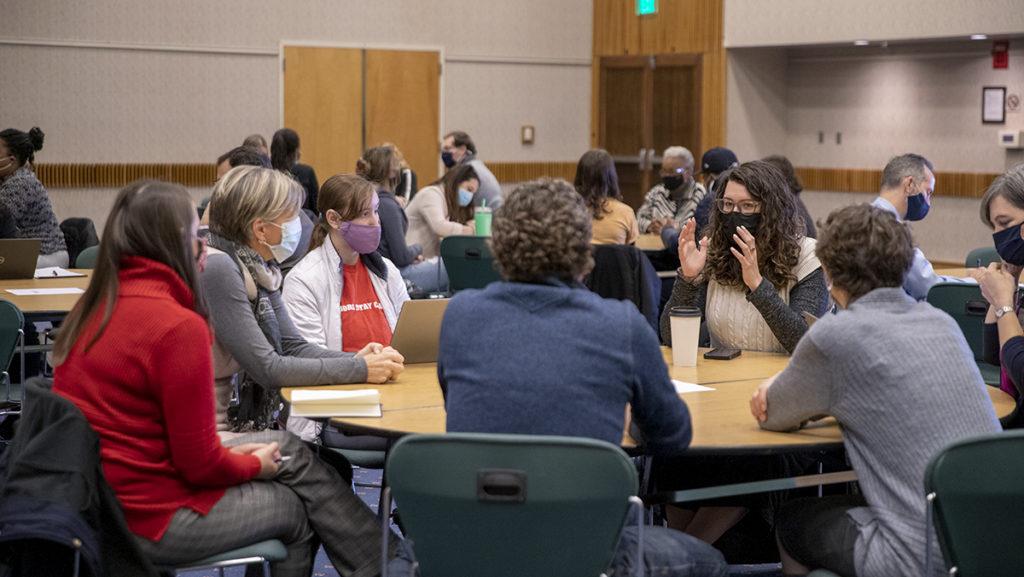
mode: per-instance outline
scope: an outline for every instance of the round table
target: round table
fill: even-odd
[[[762,430],[751,415],[749,409],[749,397],[762,381],[784,369],[789,359],[788,355],[744,351],[740,357],[729,361],[706,360],[699,354],[697,367],[685,368],[671,366],[671,350],[663,347],[663,353],[671,378],[712,387],[712,391],[685,393],[679,396],[688,403],[694,435],[689,451],[722,453],[729,452],[755,453],[834,448],[842,443],[841,432],[834,419],[830,418],[809,425],[796,432],[782,433]],[[346,432],[395,438],[408,434],[433,434],[445,432],[446,415],[435,364],[409,365],[395,382],[382,385],[331,385],[317,388],[344,390],[375,388],[381,392],[382,418],[333,418],[332,423]],[[1013,398],[994,387],[986,387],[999,418],[1010,414],[1015,406]],[[636,443],[624,433],[623,447],[633,447]],[[287,400],[296,388],[284,388],[281,393]]]

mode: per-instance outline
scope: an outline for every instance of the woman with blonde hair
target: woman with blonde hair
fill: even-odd
[[[377,343],[370,343],[354,354],[308,343],[292,322],[281,296],[282,276],[277,263],[291,255],[295,249],[300,229],[299,216],[302,187],[288,176],[275,170],[241,165],[231,170],[218,182],[210,202],[210,253],[202,277],[203,293],[208,303],[216,340],[214,351],[218,431],[262,430],[285,420],[284,405],[278,393],[279,387],[337,383],[386,382],[402,371],[403,359],[398,353]],[[241,371],[242,376],[238,393],[240,402],[229,417],[227,405],[233,391],[232,379]]]

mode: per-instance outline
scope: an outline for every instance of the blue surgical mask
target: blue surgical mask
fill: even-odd
[[[905,220],[912,221],[919,221],[924,219],[927,215],[930,209],[930,205],[927,200],[925,194],[918,194],[908,198],[908,208]]]
[[[999,256],[1006,262],[1013,265],[1020,266],[1024,265],[1024,238],[1021,238],[1021,225],[1018,224],[993,234],[994,245]]]
[[[466,207],[471,204],[473,199],[474,193],[467,190],[463,188],[459,188],[458,193],[458,203],[460,207]]]
[[[270,245],[264,242],[270,249],[275,259],[279,263],[283,262],[293,255],[298,247],[301,239],[302,229],[300,217],[297,216],[281,225],[272,222],[270,223],[282,229],[282,239],[279,245]]]

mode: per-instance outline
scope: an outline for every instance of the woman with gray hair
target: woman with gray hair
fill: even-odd
[[[689,150],[681,146],[672,146],[664,150],[660,172],[661,182],[652,188],[646,195],[643,203],[636,214],[641,233],[659,234],[664,227],[679,229],[693,216],[698,205],[707,193],[705,187],[694,179],[694,158]]]
[[[302,195],[301,185],[282,172],[259,167],[241,166],[230,170],[216,185],[209,207],[210,217],[209,254],[202,276],[203,293],[209,305],[211,323],[215,333],[214,362],[218,432],[263,430],[287,418],[278,391],[279,387],[339,383],[388,382],[403,370],[403,358],[394,350],[372,342],[355,354],[331,350],[307,343],[291,321],[281,295],[282,276],[278,263],[294,253],[300,231],[299,214]],[[239,404],[229,413],[228,407],[236,374],[241,374],[238,384]]]
[[[446,399],[447,431],[591,437],[618,445],[624,432],[624,405],[631,405],[633,423],[642,434],[644,450],[658,455],[684,452],[693,436],[687,406],[675,393],[654,332],[631,302],[603,299],[579,284],[592,267],[590,210],[566,181],[541,179],[517,187],[494,214],[492,248],[499,271],[505,279],[482,290],[461,290],[449,303],[441,330],[438,377]],[[664,527],[644,528],[645,570],[655,575],[725,575],[727,570],[720,552],[692,537]],[[636,532],[626,528],[611,566],[616,574],[629,572],[629,551],[636,546]]]

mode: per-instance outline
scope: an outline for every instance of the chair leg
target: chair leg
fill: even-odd
[[[73,577],[78,577],[80,572],[80,562],[81,554],[80,549],[76,548],[74,553],[73,570]]]
[[[218,577],[224,577],[224,568],[222,567],[217,567],[217,573]]]
[[[646,510],[642,501],[638,497],[634,496],[629,499],[631,507],[635,507],[636,511],[637,537],[636,559],[635,570],[635,577],[644,577],[644,534],[645,516]]]
[[[934,501],[936,498],[936,493],[932,492],[926,496],[926,521],[925,568],[925,575],[932,575],[932,554],[931,556],[932,541],[931,536],[933,527]]]
[[[270,565],[269,561],[264,560],[262,563],[263,575],[263,577],[272,577],[271,574]]]
[[[381,563],[381,577],[388,577],[388,560],[390,529],[387,516],[383,516],[381,524],[382,530],[381,540],[382,544],[381,554],[382,552]],[[381,498],[380,507],[386,507],[390,511],[391,504],[390,487],[383,487],[381,491]]]

